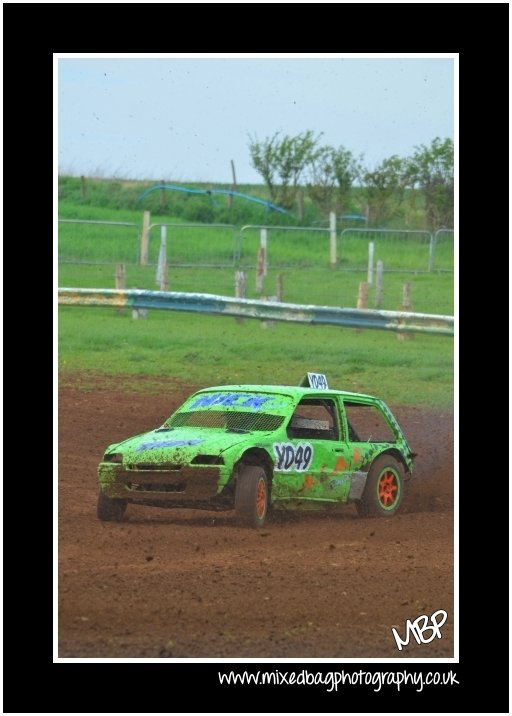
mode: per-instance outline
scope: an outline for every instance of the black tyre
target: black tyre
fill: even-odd
[[[356,504],[359,515],[366,517],[392,517],[397,511],[402,501],[404,490],[404,468],[394,457],[385,454],[378,457],[371,465],[362,497]]]
[[[97,515],[100,520],[105,521],[122,521],[127,505],[126,500],[120,499],[112,499],[107,496],[100,490],[97,503]]]
[[[262,467],[254,466],[247,466],[242,469],[238,475],[235,496],[235,510],[237,515],[244,523],[253,527],[260,528],[265,524],[269,505],[269,497],[268,480],[265,472]]]

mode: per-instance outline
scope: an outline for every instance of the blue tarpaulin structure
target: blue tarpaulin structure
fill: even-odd
[[[231,190],[219,189],[211,189],[205,190],[179,186],[171,184],[159,184],[149,188],[138,197],[138,201],[142,201],[148,195],[157,190],[163,190],[176,191],[200,195],[207,195],[211,196],[216,194],[236,197],[262,205],[266,207],[267,211],[276,211],[285,214],[290,214],[286,210],[268,201],[252,196]]]

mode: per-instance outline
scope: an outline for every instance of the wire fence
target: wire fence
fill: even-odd
[[[108,222],[62,219],[59,223],[59,286],[110,288],[114,286],[117,264],[125,264],[126,288],[154,289],[158,287],[156,268],[162,239],[165,235],[167,263],[169,267],[168,286],[171,291],[205,292],[226,296],[235,296],[235,272],[243,271],[244,291],[247,298],[274,297],[284,292],[283,300],[294,303],[336,306],[356,306],[360,283],[368,280],[369,246],[373,244],[372,258],[373,268],[382,260],[384,268],[384,285],[380,298],[374,281],[368,287],[368,308],[398,309],[402,301],[403,284],[409,282],[412,288],[411,297],[413,311],[453,314],[453,294],[454,236],[452,230],[441,229],[434,234],[424,231],[348,229],[336,235],[336,264],[332,264],[332,230],[295,227],[245,226],[239,229],[229,224],[209,225],[147,222],[146,226],[132,222]],[[147,233],[147,265],[141,265],[141,239],[145,229]],[[257,277],[257,256],[265,248],[265,275]]]
[[[370,244],[373,244],[373,257],[374,261],[382,260],[388,270],[397,270],[430,271],[432,267],[432,258],[435,250],[433,237],[430,232],[418,230],[369,229],[348,228],[342,231],[340,237],[340,257],[342,262],[347,265],[360,270],[369,265]]]
[[[384,229],[345,229],[337,234],[336,229],[254,225],[243,226],[239,229],[230,224],[147,223],[147,257],[144,262],[156,263],[158,259],[161,228],[167,228],[167,257],[170,266],[236,266],[247,268],[256,264],[259,249],[265,248],[265,266],[275,268],[304,268],[336,266],[341,270],[363,271],[368,266],[370,243],[375,261],[382,260],[388,271],[454,271],[454,230],[442,229],[433,234],[429,231]],[[59,219],[59,263],[108,263],[121,262],[135,265],[141,261],[141,239],[145,229],[133,222],[100,221]]]
[[[450,229],[439,229],[434,235],[435,248],[432,263],[431,270],[446,270],[453,271],[454,267],[454,230]]]
[[[125,222],[65,219],[59,219],[58,254],[59,263],[74,263],[105,264],[119,262],[134,264],[139,263],[140,251],[140,225],[133,222]]]
[[[162,234],[160,229],[167,228],[165,233],[168,263],[173,266],[224,267],[232,266],[236,263],[237,247],[238,243],[236,226],[229,224],[199,224],[155,223],[150,225],[149,230],[150,237],[149,244],[149,263],[157,263]]]
[[[242,226],[239,233],[237,263],[244,268],[253,265],[259,249],[263,247],[266,253],[266,262],[269,267],[281,268],[298,267],[306,268],[328,266],[330,262],[330,230],[323,228],[313,228],[254,225]]]

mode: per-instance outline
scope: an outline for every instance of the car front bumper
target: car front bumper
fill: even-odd
[[[190,466],[184,465],[175,470],[143,469],[129,469],[120,463],[101,462],[98,468],[98,475],[100,487],[104,494],[113,499],[124,499],[130,502],[166,507],[224,505],[229,502],[230,492],[224,488],[227,481],[224,469],[220,466]]]

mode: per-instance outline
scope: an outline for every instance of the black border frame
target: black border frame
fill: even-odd
[[[482,214],[490,211],[498,239],[505,241],[501,227],[503,207],[508,205],[508,169],[503,149],[508,135],[508,4],[431,4],[301,5],[278,8],[230,7],[229,15],[240,31],[234,34],[221,8],[160,5],[28,4],[23,8],[11,3],[2,6],[4,36],[5,266],[19,266],[19,246],[8,241],[11,218],[37,214],[39,223],[44,220],[46,237],[31,245],[34,290],[23,293],[41,296],[34,322],[34,308],[29,304],[20,311],[20,300],[10,301],[4,319],[6,337],[5,374],[16,388],[4,425],[14,433],[5,446],[16,445],[18,458],[27,450],[21,433],[27,428],[26,418],[13,420],[23,394],[37,420],[38,464],[46,466],[52,462],[50,420],[38,420],[52,401],[51,281],[52,263],[48,234],[52,231],[52,80],[53,52],[134,50],[208,51],[243,49],[252,28],[259,37],[249,42],[261,52],[262,38],[268,36],[267,51],[296,51],[314,43],[319,51],[351,52],[459,52],[460,72],[459,178],[460,270],[458,337],[460,342],[460,664],[295,664],[286,667],[313,670],[456,670],[459,685],[448,689],[387,688],[376,694],[371,687],[328,693],[324,687],[220,687],[215,673],[220,670],[286,669],[284,664],[214,664],[52,663],[52,498],[50,489],[36,500],[13,499],[12,484],[23,479],[6,465],[4,483],[5,524],[4,531],[4,709],[6,713],[184,712],[221,713],[275,712],[472,713],[508,713],[508,539],[504,505],[509,492],[500,463],[485,454],[491,446],[485,436],[475,445],[473,425],[475,391],[497,385],[502,403],[503,383],[499,362],[508,360],[503,344],[503,310],[493,325],[491,312],[485,331],[474,328],[482,286],[479,273],[487,243],[478,232]],[[5,275],[5,296],[19,287],[17,271]],[[48,468],[30,468],[23,481],[41,480]],[[200,42],[196,32],[203,25],[214,29],[215,38]],[[484,481],[486,498],[475,505],[474,491]],[[492,288],[494,305],[506,305]],[[141,19],[150,39],[141,41]],[[37,185],[36,197],[23,188]],[[34,356],[23,364],[19,356]],[[9,244],[14,252],[8,263]]]

